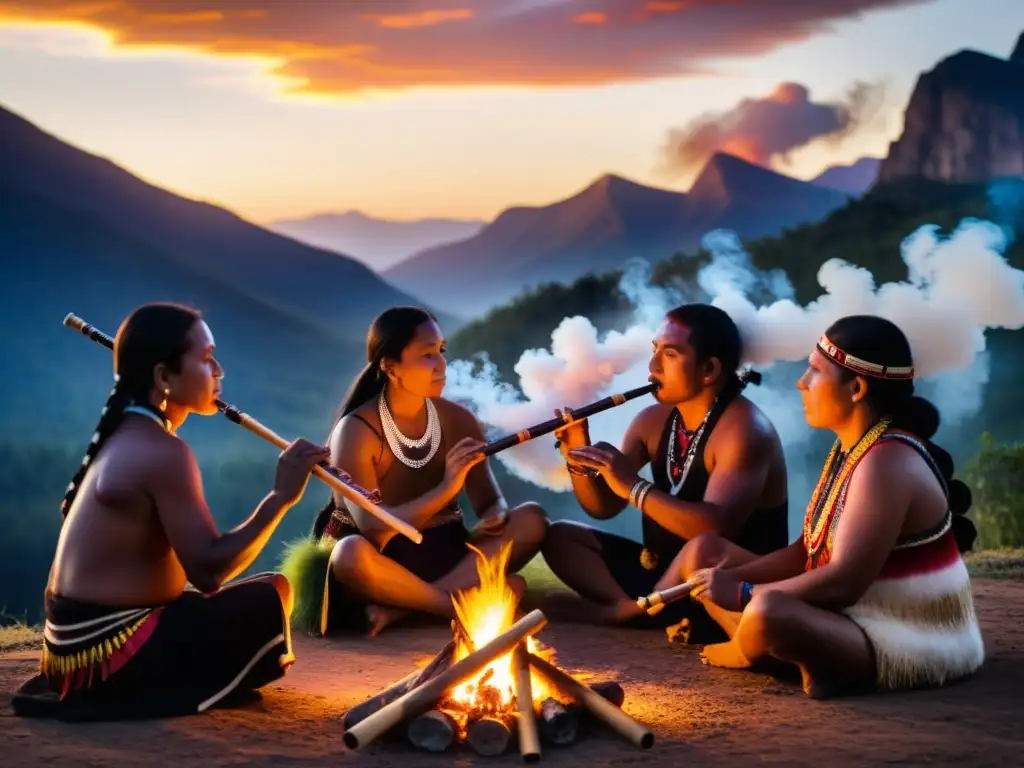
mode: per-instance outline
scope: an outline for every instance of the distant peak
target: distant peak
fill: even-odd
[[[1024,31],[1022,31],[1013,50],[1010,55],[1009,60],[1018,63],[1024,64]]]

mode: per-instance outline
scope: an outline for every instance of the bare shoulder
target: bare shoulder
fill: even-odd
[[[456,440],[468,436],[482,439],[483,429],[477,416],[468,408],[460,404],[442,397],[431,399],[437,411],[444,431],[454,436]]]
[[[190,445],[178,437],[164,433],[158,434],[143,434],[134,432],[120,435],[121,439],[109,447],[126,458],[129,464],[134,466],[147,481],[158,485],[178,483],[184,477],[188,477],[198,470],[198,462]]]
[[[672,412],[674,407],[668,404],[656,403],[644,408],[634,417],[630,425],[630,431],[638,432],[642,434],[649,434],[653,432],[659,433]]]
[[[875,445],[864,455],[851,479],[851,485],[875,487],[891,492],[896,487],[911,489],[938,482],[925,461],[917,449],[899,440],[886,440]]]
[[[331,445],[351,444],[362,446],[368,444],[379,445],[382,429],[375,399],[360,406],[342,418],[332,432],[330,441]]]
[[[729,406],[722,415],[719,421],[719,428],[715,429],[713,435],[719,434],[728,438],[729,441],[741,441],[745,444],[759,446],[780,443],[779,435],[774,425],[765,413],[746,397],[738,396]]]

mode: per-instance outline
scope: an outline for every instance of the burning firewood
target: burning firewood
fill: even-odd
[[[486,756],[493,756],[502,754],[506,749],[512,737],[511,721],[499,716],[484,716],[469,724],[466,741],[478,754]]]
[[[411,691],[445,671],[450,667],[455,649],[454,639],[423,668],[415,671],[399,681],[384,691],[348,710],[345,714],[343,720],[343,726],[346,731],[376,712],[386,705]]]
[[[510,628],[462,659],[434,678],[385,705],[379,710],[344,732],[343,741],[351,749],[357,749],[369,744],[406,718],[414,717],[433,708],[448,691],[481,670],[492,661],[512,651],[519,642],[539,631],[548,621],[541,611],[535,610],[514,623]]]
[[[647,749],[653,746],[654,738],[653,733],[592,689],[585,686],[561,670],[535,655],[530,653],[529,658],[530,665],[566,696],[571,697],[582,704],[590,712],[630,742],[642,749]]]
[[[457,725],[454,719],[448,714],[442,711],[434,709],[420,715],[411,721],[408,727],[407,734],[411,743],[421,749],[431,752],[443,752],[454,742],[457,731]]]

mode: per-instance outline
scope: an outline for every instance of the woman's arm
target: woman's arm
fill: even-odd
[[[162,527],[190,582],[202,592],[212,593],[249,567],[266,545],[283,516],[301,497],[313,465],[327,458],[327,450],[303,440],[295,440],[281,455],[273,488],[247,520],[227,533],[219,533],[204,496],[200,471],[193,453],[187,444],[179,440],[167,440],[156,450],[149,486]]]
[[[331,435],[331,464],[336,468],[349,474],[355,483],[369,490],[375,489],[378,483],[374,457],[379,455],[381,447],[380,438],[364,423],[358,419],[345,417]],[[457,491],[451,488],[447,480],[418,497],[398,506],[380,505],[391,514],[420,530],[439,511],[443,508]],[[358,505],[335,493],[335,503],[349,511],[361,533],[379,549],[383,548],[396,531],[380,521]]]
[[[779,592],[796,597],[810,604],[834,610],[838,610],[856,603],[876,579],[893,548],[904,525],[921,469],[927,469],[912,448],[898,443],[887,443],[874,448],[862,460],[851,480],[842,515],[838,521],[832,553],[828,564],[784,580],[757,586],[754,592]]]
[[[732,568],[725,569],[734,580],[757,584],[781,581],[797,575],[802,572],[806,561],[806,553],[801,537],[788,546]]]

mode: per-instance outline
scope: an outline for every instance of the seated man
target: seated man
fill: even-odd
[[[686,541],[713,531],[749,550],[766,553],[787,545],[787,475],[781,443],[772,424],[758,408],[740,394],[743,385],[737,374],[742,345],[737,327],[726,313],[710,305],[690,304],[669,311],[655,339],[650,366],[651,380],[661,385],[654,395],[659,403],[643,410],[629,426],[620,451],[607,444],[590,445],[585,421],[573,423],[560,432],[561,447],[567,459],[576,498],[589,516],[607,520],[620,513],[629,502],[642,513],[643,544],[573,522],[561,521],[551,524],[542,552],[554,573],[584,599],[580,600],[552,596],[547,609],[552,616],[585,621],[666,627],[689,619],[692,642],[704,642],[705,631],[721,634],[699,606],[686,599],[673,604],[654,617],[646,616],[636,603],[637,598],[680,582],[680,553]],[[638,471],[650,463],[654,484],[639,479]]]
[[[115,383],[82,463],[67,491],[60,509],[65,516],[45,595],[45,628],[40,672],[22,686],[11,702],[17,715],[76,720],[169,716],[201,712],[282,677],[293,662],[289,624],[291,595],[288,583],[279,573],[259,575],[225,585],[252,564],[284,515],[301,498],[312,467],[330,455],[326,448],[298,439],[280,455],[274,486],[249,519],[226,534],[218,532],[204,500],[198,467],[190,447],[174,434],[189,414],[215,415],[223,371],[213,355],[214,343],[210,330],[197,312],[176,305],[155,304],[139,307],[122,325],[114,342]]]
[[[445,338],[433,315],[417,307],[392,307],[376,317],[367,335],[367,364],[348,390],[329,440],[336,467],[344,469],[359,486],[374,489],[382,508],[423,532],[423,541],[417,545],[386,527],[355,504],[335,493],[317,517],[311,539],[291,545],[282,565],[296,589],[296,625],[313,635],[348,630],[375,636],[393,623],[410,616],[454,618],[453,594],[478,584],[478,553],[494,558],[509,544],[506,568],[510,587],[521,597],[526,584],[516,573],[537,553],[547,529],[547,516],[537,504],[526,502],[510,509],[481,450],[485,444],[482,425],[470,411],[442,396],[446,381]],[[478,522],[469,532],[458,497],[464,490]]]
[[[688,545],[684,572],[695,583],[690,595],[703,602],[733,640],[703,649],[708,664],[740,668],[773,661],[801,671],[805,692],[814,697],[846,692],[883,691],[942,685],[979,670],[986,654],[973,604],[969,574],[959,552],[970,548],[976,532],[964,514],[970,506],[970,491],[952,476],[952,459],[928,440],[938,428],[938,414],[928,402],[913,395],[913,362],[908,341],[896,325],[873,315],[840,318],[820,339],[799,382],[808,425],[833,431],[837,438],[807,509],[802,538],[778,552],[759,558],[717,538],[699,539]],[[726,556],[727,565],[709,568]]]

